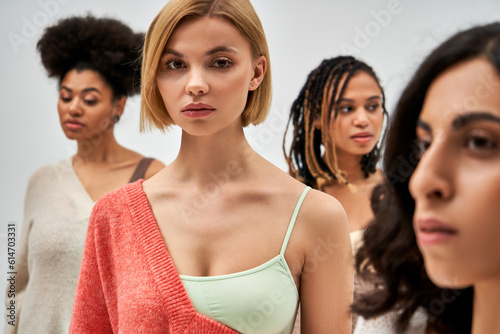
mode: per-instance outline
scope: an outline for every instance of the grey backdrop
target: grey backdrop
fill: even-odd
[[[500,0],[459,1],[455,0],[369,0],[252,0],[265,28],[270,49],[274,91],[272,109],[266,122],[256,127],[251,126],[245,130],[252,146],[266,158],[286,171],[286,166],[281,147],[288,111],[309,73],[322,59],[342,54],[352,54],[373,66],[386,90],[387,108],[391,111],[401,90],[422,58],[435,46],[457,30],[500,19]],[[135,30],[146,31],[151,21],[167,0],[122,1],[116,0],[0,0],[0,65],[1,69],[0,84],[1,104],[0,141],[1,162],[0,185],[0,277],[5,277],[7,270],[7,223],[17,223],[18,237],[21,230],[24,194],[30,175],[40,167],[74,154],[76,145],[64,137],[59,125],[56,107],[58,94],[56,81],[47,78],[36,51],[36,43],[45,27],[64,17],[91,12],[98,16],[110,16],[123,20]],[[176,128],[164,134],[157,132],[140,134],[138,130],[139,98],[129,99],[125,114],[116,129],[117,138],[120,143],[143,154],[157,158],[167,164],[175,158],[180,142],[180,131]],[[6,279],[0,279],[0,294],[3,298]],[[2,315],[0,322],[1,328],[6,318]]]

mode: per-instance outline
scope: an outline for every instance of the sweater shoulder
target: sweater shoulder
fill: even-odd
[[[25,207],[36,207],[40,200],[40,198],[44,198],[49,195],[57,192],[59,188],[64,186],[68,180],[69,171],[72,171],[72,167],[70,163],[68,163],[68,159],[52,164],[41,167],[30,176],[26,190],[25,203]]]
[[[66,159],[52,164],[43,166],[36,170],[31,176],[28,183],[29,187],[31,187],[49,182],[55,178],[60,178],[65,175],[64,171],[72,170],[72,164],[68,163],[68,159]]]
[[[142,180],[138,180],[138,181],[122,186],[107,193],[100,198],[96,203],[94,207],[94,211],[96,208],[101,209],[122,208],[135,205],[137,201],[137,197],[141,195],[142,189]]]
[[[123,227],[124,222],[133,220],[135,213],[139,210],[143,210],[142,199],[146,197],[142,189],[142,180],[139,180],[133,183],[127,184],[109,192],[101,197],[96,203],[93,208],[90,220],[90,224],[98,228],[99,225],[102,226],[99,222],[107,221],[107,225],[111,227],[115,225]]]

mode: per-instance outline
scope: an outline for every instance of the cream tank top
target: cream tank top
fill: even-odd
[[[183,285],[197,312],[207,316],[235,330],[245,334],[257,333],[261,334],[292,333],[299,301],[299,295],[291,273],[284,256],[289,239],[302,203],[310,187],[306,187],[302,193],[296,205],[279,254],[265,263],[254,268],[240,272],[224,275],[203,277],[180,275]]]

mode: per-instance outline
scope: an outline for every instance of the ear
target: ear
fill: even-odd
[[[256,61],[254,67],[253,76],[251,79],[249,86],[249,91],[253,91],[257,89],[261,83],[263,79],[267,69],[267,61],[265,57],[264,56],[260,56]]]
[[[116,100],[113,105],[113,115],[116,114],[121,117],[124,111],[127,99],[127,97],[125,96]]]

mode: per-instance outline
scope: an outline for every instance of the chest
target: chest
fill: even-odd
[[[349,227],[351,232],[359,230],[365,227],[373,217],[370,201],[371,192],[373,187],[367,186],[358,187],[355,193],[353,192],[346,187],[342,186],[335,186],[324,190],[326,192],[336,198],[342,205],[348,218]]]
[[[75,173],[83,186],[93,201],[96,201],[105,194],[124,185],[124,184],[128,183],[134,171],[136,166],[132,164],[126,164],[128,165],[114,166],[109,166],[105,165],[101,166],[81,166],[75,167]]]
[[[204,197],[204,202],[195,196],[190,197],[175,196],[164,200],[162,205],[152,202],[153,212],[163,239],[180,274],[192,276],[211,276],[224,275],[243,271],[260,266],[280,254],[290,224],[295,202],[285,198],[282,202],[271,198],[257,198],[220,195],[219,198]],[[293,270],[302,266],[300,252],[296,244],[292,242],[287,245],[285,256],[297,282],[299,281],[300,269]]]

